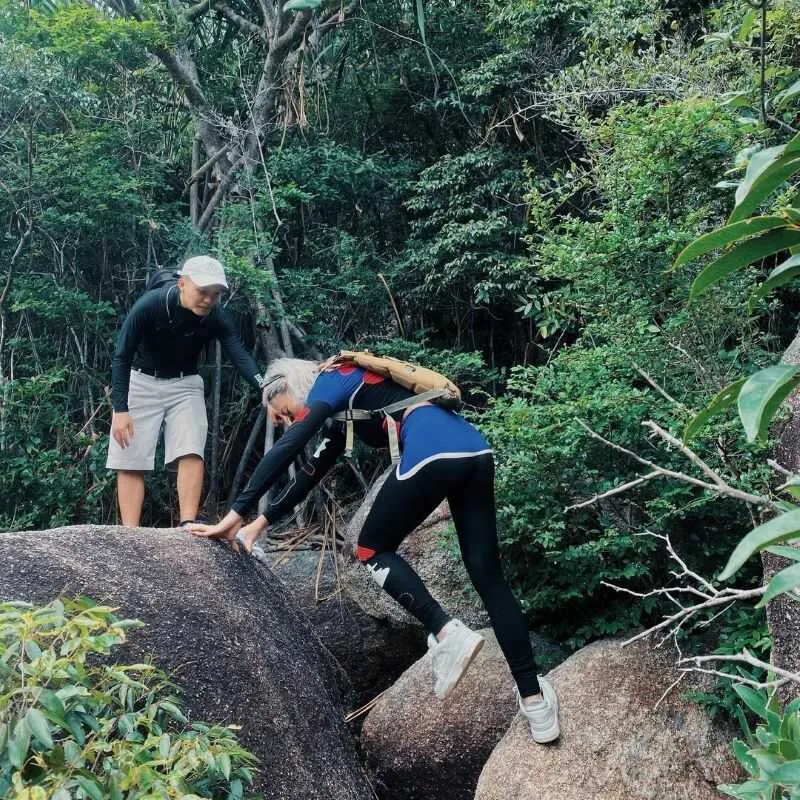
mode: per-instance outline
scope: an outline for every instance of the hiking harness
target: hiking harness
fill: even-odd
[[[389,449],[392,465],[400,462],[400,452],[397,428],[395,421],[391,415],[395,412],[420,404],[451,398],[452,394],[447,389],[432,389],[427,391],[371,411],[352,407],[332,415],[332,419],[345,422],[346,429],[345,438],[345,457],[351,458],[354,444],[354,422],[385,418],[389,443]],[[351,403],[361,387],[349,398]]]

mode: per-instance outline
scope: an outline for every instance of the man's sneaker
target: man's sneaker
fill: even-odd
[[[435,681],[434,692],[438,698],[443,699],[455,688],[484,644],[484,637],[467,628],[460,620],[452,619],[443,628],[444,638],[440,641],[431,633],[428,637],[428,644],[432,657],[432,665]]]
[[[556,740],[560,734],[558,715],[558,700],[554,689],[548,680],[539,676],[539,683],[543,699],[536,703],[529,705],[525,704],[518,692],[518,701],[521,712],[529,723],[533,740],[538,743],[547,743]]]

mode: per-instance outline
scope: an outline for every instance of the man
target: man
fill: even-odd
[[[221,262],[207,256],[198,256],[187,260],[179,271],[178,281],[146,292],[133,306],[122,327],[112,363],[112,396],[113,412],[107,467],[117,471],[117,489],[122,525],[139,526],[144,496],[144,472],[153,470],[157,443],[162,421],[165,425],[165,464],[177,461],[177,487],[181,525],[196,520],[204,477],[204,451],[208,427],[202,378],[198,375],[197,362],[201,351],[208,342],[218,339],[235,367],[253,388],[260,389],[262,379],[255,361],[246,351],[238,334],[218,301],[228,286]]]

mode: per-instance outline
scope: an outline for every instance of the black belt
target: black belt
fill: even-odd
[[[133,370],[159,379],[173,379],[180,378],[199,374],[196,369],[192,370],[174,371],[144,367],[140,367],[132,367]]]

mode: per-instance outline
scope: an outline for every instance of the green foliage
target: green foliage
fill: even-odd
[[[699,498],[692,488],[651,484],[599,505],[564,512],[567,507],[637,477],[636,464],[586,435],[576,420],[582,420],[626,448],[641,448],[641,420],[652,419],[670,425],[659,395],[647,387],[637,386],[637,375],[629,359],[614,344],[566,350],[547,367],[514,370],[508,384],[509,394],[494,402],[478,422],[494,448],[497,464],[496,495],[505,568],[522,594],[522,604],[541,628],[576,647],[597,636],[620,633],[647,619],[657,606],[651,600],[636,604],[603,585],[603,581],[646,588],[667,578],[664,565],[654,558],[655,540],[635,535],[642,528],[669,532],[702,570],[716,564],[747,521],[737,519],[739,510]],[[665,452],[654,460],[680,469],[683,465]],[[700,541],[691,536],[691,530],[705,531]]]
[[[800,699],[792,702],[782,710],[775,694],[738,683],[733,689],[742,702],[759,720],[753,733],[742,714],[741,718],[745,739],[736,739],[731,746],[735,756],[750,778],[744,782],[718,786],[726,795],[743,800],[790,800],[800,794]]]
[[[0,525],[4,530],[56,527],[87,518],[102,519],[114,508],[112,474],[105,469],[106,440],[82,414],[71,415],[72,396],[81,394],[78,388],[82,383],[87,390],[85,375],[69,375],[65,370],[54,370],[31,377],[8,381],[1,386],[2,412],[0,423]]]
[[[237,744],[234,728],[188,721],[165,675],[151,664],[117,664],[109,661],[112,649],[126,641],[126,632],[142,623],[116,618],[113,609],[87,601],[64,599],[40,607],[21,603],[0,603],[0,794],[8,800],[134,798],[251,798],[245,787],[252,783],[254,756]]]
[[[715,633],[716,641],[713,651],[714,655],[737,656],[746,651],[758,658],[768,661],[772,644],[764,610],[741,604],[732,608],[718,619]],[[694,691],[687,693],[688,698],[706,708],[712,716],[722,714],[733,723],[747,724],[739,696],[734,690],[735,683],[729,678],[718,678],[714,691]],[[710,651],[708,632],[713,611],[709,611],[689,632],[684,633],[685,646],[704,653]],[[739,663],[721,661],[716,668],[734,678],[745,678],[756,681],[765,681],[766,672],[755,667],[746,669]]]

